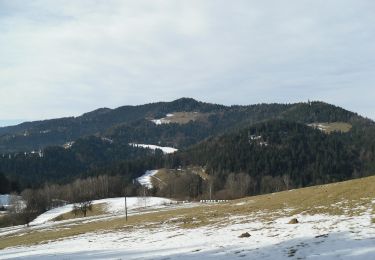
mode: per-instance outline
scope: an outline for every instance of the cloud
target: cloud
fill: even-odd
[[[87,0],[53,1],[0,1],[0,87],[1,119],[12,119],[16,118],[37,119],[75,115],[100,107],[114,107],[127,104],[138,104],[187,96],[210,102],[229,104],[247,104],[265,102],[292,102],[313,99],[327,101],[375,118],[375,110],[372,105],[375,91],[372,85],[375,79],[374,69],[375,63],[375,34],[372,26],[375,22],[372,12],[375,6],[374,1],[316,1],[310,0],[274,1],[222,1],[216,0],[166,1],[98,1]]]

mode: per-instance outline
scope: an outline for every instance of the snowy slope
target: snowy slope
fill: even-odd
[[[11,248],[0,251],[0,259],[16,258],[29,259],[153,259],[157,260],[166,259],[213,259],[217,260],[226,259],[367,259],[375,259],[375,227],[370,223],[370,213],[359,217],[353,217],[318,215],[296,215],[300,223],[295,225],[287,224],[290,218],[280,218],[270,223],[259,221],[251,216],[236,217],[229,220],[230,224],[226,225],[214,225],[191,229],[176,229],[173,224],[163,223],[152,229],[144,229],[140,228],[124,231],[91,233],[56,242],[28,247]],[[239,235],[246,231],[252,235],[248,238],[239,238]]]
[[[31,225],[38,225],[44,223],[53,219],[65,213],[72,211],[73,207],[73,204],[69,204],[64,206],[52,209],[44,213],[39,216],[34,220],[29,224]]]
[[[150,189],[153,187],[152,182],[153,181],[151,181],[154,175],[158,173],[158,170],[148,170],[150,171],[146,171],[145,174],[138,178],[137,179],[137,180],[141,185],[146,187]]]
[[[0,250],[0,259],[18,258],[23,259],[167,259],[213,259],[217,260],[232,259],[364,259],[375,259],[375,201],[374,176],[350,181],[292,190],[247,198],[218,205],[194,203],[165,205],[156,206],[150,211],[141,208],[144,202],[138,200],[128,203],[134,209],[128,223],[123,219],[122,198],[104,200],[112,211],[112,215],[93,219],[87,218],[65,222],[48,222],[42,225],[36,225],[29,228],[18,226],[16,230],[0,229],[0,248],[11,245],[16,245]],[[24,246],[26,239],[35,239],[35,233],[39,238],[30,246]],[[160,204],[162,199],[156,198],[148,204]],[[60,236],[60,230],[67,230],[68,234]],[[88,233],[77,235],[82,228]],[[294,218],[299,219],[293,224],[288,223]],[[250,235],[244,238],[239,237],[246,232]]]
[[[174,153],[175,152],[179,150],[172,147],[164,147],[155,145],[145,144],[141,144],[129,143],[130,146],[137,147],[145,148],[153,150],[159,149],[162,150],[163,153],[166,154]]]
[[[52,220],[62,214],[69,212],[73,209],[73,204],[69,204],[64,206],[53,209],[46,212],[37,217],[37,218],[29,224],[33,225],[39,225],[47,222]],[[118,214],[124,212],[124,196],[119,198],[113,198],[97,200],[93,200],[93,204],[100,204],[105,203],[107,212],[110,214]],[[127,200],[128,211],[143,207],[145,206],[144,199],[143,197],[128,197]],[[148,207],[153,207],[163,205],[172,201],[170,199],[154,197],[147,197],[146,200],[147,204],[145,205]]]

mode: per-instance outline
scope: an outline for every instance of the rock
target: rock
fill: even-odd
[[[295,218],[291,219],[288,223],[289,224],[297,224],[300,222]]]
[[[314,237],[316,238],[324,238],[328,237],[328,234],[321,234],[323,235],[318,235]]]
[[[242,234],[238,237],[241,238],[246,238],[252,236],[247,232],[246,232]]]

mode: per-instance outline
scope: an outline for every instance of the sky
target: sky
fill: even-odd
[[[133,105],[161,101],[169,101],[182,97],[191,97],[202,101],[225,104],[288,103],[312,100],[320,100],[337,105],[375,120],[375,87],[375,1],[371,0],[235,0],[231,1],[223,0],[132,0],[0,0],[0,125],[19,120],[34,120],[78,115],[102,107],[113,108],[124,105]]]

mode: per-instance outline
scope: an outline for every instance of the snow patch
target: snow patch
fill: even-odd
[[[170,154],[175,152],[179,150],[178,149],[171,147],[164,147],[155,145],[145,144],[141,144],[129,143],[130,146],[137,147],[145,148],[153,150],[160,149],[165,154]]]
[[[134,210],[145,206],[150,207],[160,206],[161,205],[172,202],[172,200],[164,198],[154,197],[127,197],[127,204],[128,210]],[[51,221],[55,218],[61,215],[69,212],[73,210],[74,204],[69,204],[64,206],[52,209],[42,214],[30,223],[30,225],[39,225]],[[111,198],[95,200],[91,203],[95,204],[105,204],[106,209],[109,214],[123,214],[124,210],[124,197],[120,197],[118,198]]]
[[[73,210],[73,204],[69,204],[64,206],[52,209],[40,215],[29,224],[32,225],[37,225],[42,224],[46,222],[50,221],[57,217],[61,215],[69,212]]]
[[[108,143],[113,144],[114,141],[112,139],[105,137],[101,137],[101,140]]]
[[[157,125],[166,124],[168,124],[172,122],[167,118],[172,117],[175,115],[171,113],[170,113],[166,115],[166,117],[158,119],[152,119],[151,121]]]
[[[150,171],[146,171],[145,174],[138,178],[137,179],[137,180],[141,185],[146,187],[150,189],[153,187],[152,182],[151,180],[154,175],[158,173],[158,170],[148,170]]]
[[[75,142],[76,141],[71,141],[69,142],[68,142],[62,145],[63,148],[66,149],[70,149],[73,145]]]

